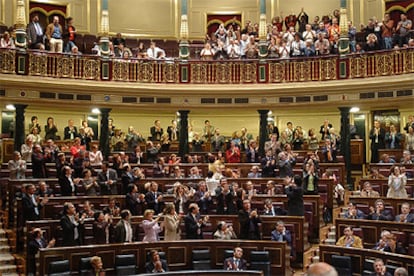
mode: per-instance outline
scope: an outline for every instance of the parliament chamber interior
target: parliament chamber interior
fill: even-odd
[[[414,26],[414,3],[406,0],[317,0],[313,1],[251,0],[206,1],[194,0],[15,0],[0,2],[0,106],[2,112],[0,142],[0,275],[275,275],[381,275],[414,275]]]

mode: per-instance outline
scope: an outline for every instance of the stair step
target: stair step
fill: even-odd
[[[0,245],[0,254],[3,253],[10,252],[10,247],[7,245]]]
[[[315,263],[319,262],[320,259],[319,256],[316,256],[312,258],[312,263]]]
[[[1,265],[0,268],[0,274],[3,275],[7,275],[9,273],[16,273],[16,266],[14,265]]]
[[[14,265],[15,260],[13,256],[10,254],[0,254],[0,265],[6,264],[9,263],[13,263]]]

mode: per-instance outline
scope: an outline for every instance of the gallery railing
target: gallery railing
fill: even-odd
[[[405,48],[386,51],[371,52],[362,54],[352,54],[344,56],[321,56],[306,58],[238,60],[229,60],[211,61],[170,59],[158,61],[143,59],[105,59],[97,56],[87,55],[72,56],[72,55],[33,51],[22,52],[8,49],[0,49],[0,73],[45,77],[102,81],[116,81],[140,83],[191,84],[260,84],[322,81],[389,76],[414,73],[414,48]]]

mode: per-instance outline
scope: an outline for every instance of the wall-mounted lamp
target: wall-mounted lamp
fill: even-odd
[[[12,104],[8,104],[7,106],[6,104],[6,109],[10,111],[15,111],[16,109],[14,105]]]

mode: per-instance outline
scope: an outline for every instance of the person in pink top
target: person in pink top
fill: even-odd
[[[162,230],[163,228],[164,227],[157,222],[160,220],[161,216],[159,216],[155,219],[153,218],[154,214],[154,210],[150,209],[146,209],[144,213],[144,219],[142,223],[142,226],[144,230],[145,234],[143,240],[145,242],[155,242],[159,240],[159,234]]]

